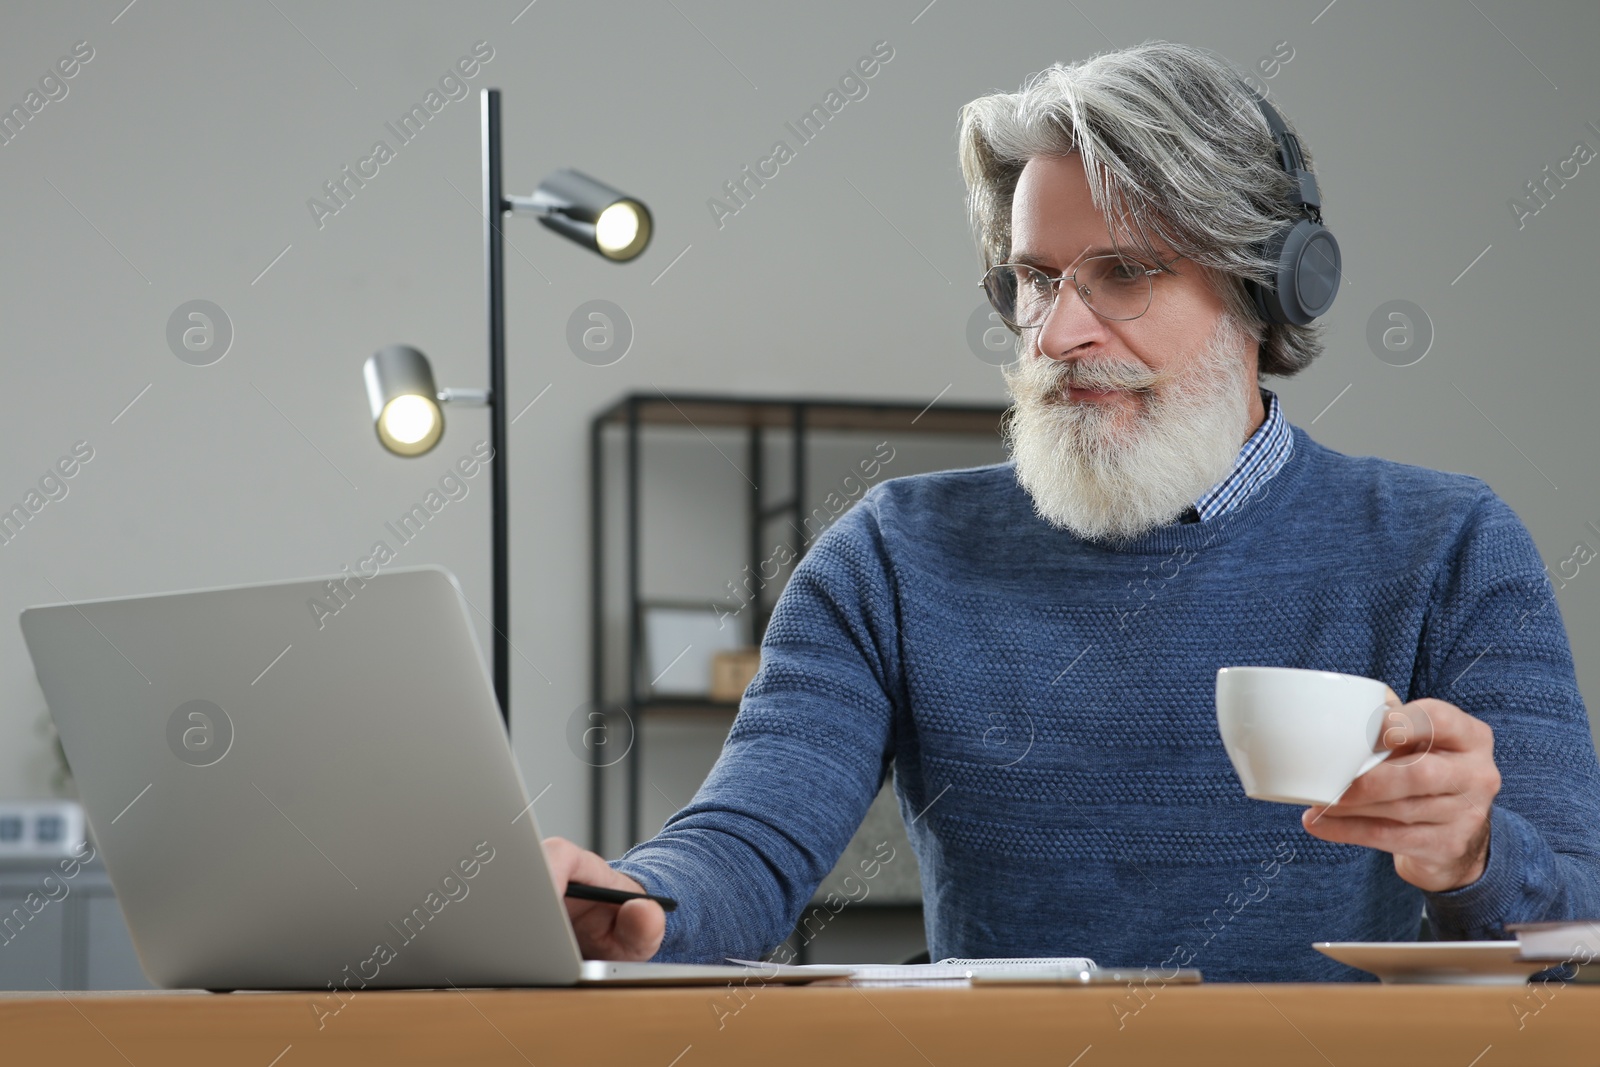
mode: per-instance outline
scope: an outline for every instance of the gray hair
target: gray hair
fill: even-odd
[[[1158,263],[1152,235],[1183,257],[1215,270],[1226,309],[1260,345],[1258,375],[1290,376],[1304,369],[1323,349],[1318,322],[1300,326],[1262,322],[1243,285],[1247,277],[1271,285],[1275,263],[1261,256],[1259,246],[1285,221],[1299,216],[1287,198],[1293,182],[1277,162],[1276,144],[1253,96],[1226,62],[1199,48],[1162,41],[1148,41],[1135,47],[1099,54],[1073,65],[1056,64],[1030,77],[1017,93],[991,93],[966,104],[960,112],[958,153],[968,192],[968,209],[985,270],[1010,256],[1012,198],[1022,169],[1031,158],[1080,152],[1095,207],[1134,237],[1136,251]],[[1313,167],[1310,148],[1300,141],[1307,168]]]

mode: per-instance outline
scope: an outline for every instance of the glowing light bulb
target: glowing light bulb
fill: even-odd
[[[434,431],[438,421],[438,410],[436,405],[427,398],[413,394],[398,396],[386,405],[381,416],[386,434],[401,445],[413,445],[424,440]]]
[[[595,224],[595,239],[601,250],[609,254],[621,252],[633,244],[639,234],[640,218],[636,207],[628,201],[619,201],[606,208],[600,215]]]

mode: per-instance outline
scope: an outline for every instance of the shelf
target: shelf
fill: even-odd
[[[740,706],[739,701],[719,701],[708,698],[664,696],[641,699],[636,706],[638,710],[666,709],[702,710],[736,712]]]
[[[806,427],[811,430],[924,432],[929,433],[999,433],[1002,410],[989,405],[931,404],[925,401],[865,401],[823,398],[799,398],[779,400],[698,394],[641,393],[628,394],[596,416],[596,422],[617,426],[627,424],[630,404],[636,407],[640,424],[655,426],[715,427],[788,429],[793,427],[795,408],[804,407]]]
[[[702,713],[720,715],[738,712],[740,701],[714,701],[706,697],[648,696],[641,665],[644,597],[641,585],[641,545],[646,537],[643,507],[644,428],[741,431],[746,441],[743,475],[744,514],[728,514],[723,521],[742,526],[746,571],[758,574],[769,549],[768,524],[791,515],[789,525],[802,535],[792,567],[804,555],[813,538],[805,507],[811,503],[808,478],[812,447],[831,433],[870,433],[896,437],[973,436],[998,447],[1007,410],[1004,406],[948,403],[923,398],[862,400],[843,397],[769,397],[652,391],[628,392],[592,415],[589,435],[591,555],[590,568],[591,694],[593,706],[621,706],[629,715]],[[616,768],[624,780],[625,849],[639,840],[643,735],[637,730],[623,766]],[[590,798],[592,848],[606,855],[606,765],[592,766]],[[750,643],[759,646],[783,582],[758,590],[750,602]],[[625,620],[614,640],[604,615],[608,589],[620,588],[626,600]],[[608,500],[606,480],[613,449],[620,448],[621,502]],[[788,470],[777,486],[768,486],[769,454],[781,442],[787,444],[782,463]],[[613,522],[622,523],[618,549],[607,532]],[[614,575],[606,553],[621,554]],[[615,656],[607,653],[607,640],[616,642]],[[916,473],[898,466],[895,473]]]

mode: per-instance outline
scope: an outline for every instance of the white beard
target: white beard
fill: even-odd
[[[1076,360],[1052,360],[1032,351],[1002,370],[1014,405],[1003,432],[1015,462],[1017,479],[1032,498],[1036,513],[1050,524],[1091,540],[1130,538],[1177,519],[1199,497],[1229,473],[1244,442],[1250,418],[1245,335],[1225,312],[1208,339],[1194,355],[1179,361],[1177,376],[1159,375],[1141,363],[1083,364]],[[1067,400],[1065,387],[1134,389],[1138,410],[1130,410],[1126,399],[1113,400],[1109,408],[1094,401]]]

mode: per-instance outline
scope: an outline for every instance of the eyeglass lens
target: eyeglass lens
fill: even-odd
[[[1091,309],[1105,318],[1117,320],[1136,318],[1149,308],[1151,293],[1150,277],[1138,262],[1118,256],[1101,256],[1083,260],[1074,273],[1078,293]],[[1019,328],[1031,328],[1042,323],[1054,303],[1057,282],[1041,271],[1026,265],[1001,264],[992,268],[985,278],[985,287],[991,302],[1004,319]]]

